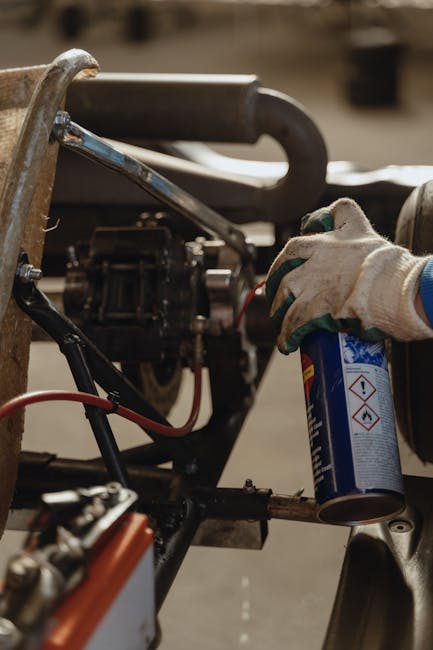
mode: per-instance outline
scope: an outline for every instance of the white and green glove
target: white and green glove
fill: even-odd
[[[311,236],[304,235],[290,239],[271,266],[266,283],[266,293],[272,319],[278,335],[277,341],[280,352],[287,354],[295,350],[307,334],[318,329],[333,331],[348,330],[367,340],[378,340],[388,336],[401,340],[433,338],[433,330],[417,314],[414,303],[423,270],[430,258],[413,256],[407,249],[393,244],[376,233],[361,209],[352,199],[343,198],[326,207],[305,216],[302,223],[302,233],[318,233]]]

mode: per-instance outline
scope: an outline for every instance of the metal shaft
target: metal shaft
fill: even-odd
[[[63,111],[59,111],[54,121],[53,134],[61,145],[124,175],[137,185],[162,202],[190,219],[199,227],[214,236],[218,236],[246,260],[251,259],[251,252],[245,240],[244,234],[229,221],[194,197],[143,163],[119,151],[103,140],[70,120],[69,114]]]
[[[128,476],[115,439],[106,414],[96,407],[85,405],[85,412],[90,424],[103,459],[110,477],[120,483],[124,486],[128,486]],[[92,377],[85,360],[78,337],[67,336],[62,345],[62,350],[66,357],[78,389],[82,391],[97,395],[97,391]]]

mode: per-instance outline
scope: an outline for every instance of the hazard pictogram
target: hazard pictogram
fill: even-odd
[[[358,397],[364,401],[367,401],[376,391],[375,387],[362,373],[348,388]]]
[[[380,419],[380,417],[368,404],[363,404],[356,412],[352,417],[355,421],[368,431],[370,431],[377,423]]]

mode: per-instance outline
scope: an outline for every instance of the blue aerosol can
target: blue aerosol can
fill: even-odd
[[[306,336],[301,347],[301,357],[315,492],[319,508],[319,518],[325,522],[349,525],[377,522],[397,515],[404,507],[403,485],[398,448],[390,383],[384,346],[382,342],[367,342],[348,332],[334,333],[319,331]]]

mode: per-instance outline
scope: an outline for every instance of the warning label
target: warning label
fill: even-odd
[[[384,351],[380,344],[361,342],[350,334],[339,333],[341,354],[343,359],[343,373],[346,390],[346,399],[356,486],[361,489],[384,489],[400,491],[402,487],[392,401]]]
[[[367,404],[363,404],[356,413],[352,416],[355,421],[368,431],[369,431],[379,422],[380,418],[374,410]]]
[[[364,401],[368,400],[376,391],[375,386],[362,374],[357,377],[357,379],[348,387],[355,395]]]

